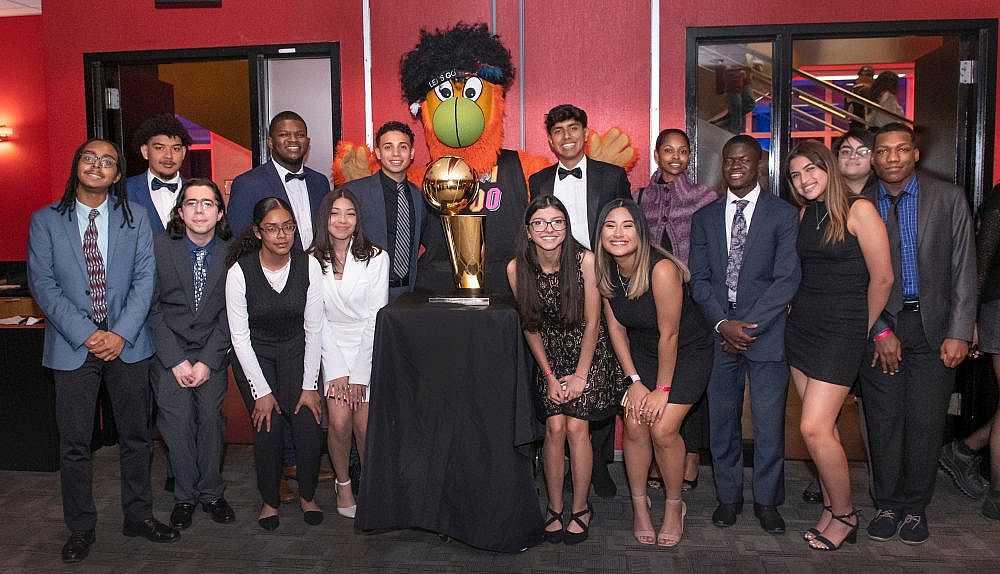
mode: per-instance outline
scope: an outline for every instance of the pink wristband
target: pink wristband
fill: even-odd
[[[661,385],[656,388],[656,389],[665,393],[669,393],[671,391],[672,387],[668,385]]]
[[[877,334],[873,337],[873,341],[876,342],[880,341],[888,337],[893,334],[893,330],[887,328]]]

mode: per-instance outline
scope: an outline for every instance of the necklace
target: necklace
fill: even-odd
[[[617,264],[616,267],[616,272],[618,276],[620,283],[623,287],[626,292],[628,291],[629,285],[628,280],[624,279],[622,276],[620,272],[620,268]]]
[[[817,222],[816,223],[816,228],[817,232],[819,230],[821,225],[825,220],[829,214],[829,209],[827,209],[822,217],[823,218],[820,218],[818,213],[818,209],[817,207],[816,218]]]

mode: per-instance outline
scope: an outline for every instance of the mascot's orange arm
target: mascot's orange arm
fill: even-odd
[[[339,187],[346,183],[375,173],[380,167],[376,157],[365,145],[358,145],[348,141],[341,140],[336,145],[331,170],[334,187]]]

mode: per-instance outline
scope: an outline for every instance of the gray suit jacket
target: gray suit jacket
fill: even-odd
[[[74,370],[83,364],[89,351],[83,344],[98,328],[90,318],[91,302],[88,277],[82,251],[82,241],[74,210],[61,214],[54,210],[56,203],[37,210],[31,217],[28,250],[28,283],[34,298],[47,317],[42,364],[55,370]],[[130,202],[129,206],[133,219],[131,225],[123,225],[122,208],[109,207],[108,242],[105,266],[107,288],[108,328],[126,340],[119,358],[126,363],[134,363],[153,355],[153,344],[145,324],[153,293],[155,268],[152,240],[146,209],[138,204]]]
[[[925,334],[932,349],[937,349],[946,337],[971,341],[976,317],[976,274],[975,247],[972,221],[964,190],[950,183],[925,175],[917,174],[919,187],[917,230],[920,310]],[[897,283],[884,313],[891,321],[900,310],[901,300],[899,294],[902,278],[899,268],[899,256],[898,245],[893,245],[893,264]],[[864,193],[877,204],[879,186],[875,185],[867,187]]]
[[[155,340],[157,358],[164,368],[170,369],[187,359],[192,365],[201,361],[215,373],[227,367],[227,353],[231,346],[225,301],[226,257],[232,241],[217,238],[208,264],[206,285],[198,311],[194,312],[193,270],[185,236],[174,240],[166,234],[159,234],[154,239],[156,262],[156,286],[148,321],[149,328]]]
[[[359,220],[367,237],[378,246],[388,250],[388,231],[386,217],[384,191],[380,177],[380,171],[370,176],[349,182],[342,187],[348,189],[357,197],[359,204]],[[393,298],[403,292],[413,291],[417,275],[417,259],[426,213],[426,207],[421,190],[408,181],[413,207],[413,225],[414,233],[410,243],[409,286],[404,288],[391,288],[390,293]]]

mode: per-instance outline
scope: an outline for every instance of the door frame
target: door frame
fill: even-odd
[[[844,38],[951,35],[976,40],[976,56],[974,112],[976,120],[967,125],[965,153],[959,156],[958,169],[965,174],[967,196],[971,206],[977,208],[992,185],[993,178],[998,19],[971,19],[967,20],[913,20],[886,22],[837,22],[835,28],[828,23],[783,24],[716,27],[692,27],[687,29],[685,74],[686,88],[685,108],[687,129],[693,144],[692,163],[696,163],[698,142],[697,129],[698,46],[704,42],[773,42],[772,73],[774,80],[771,129],[772,133],[769,167],[769,180],[772,192],[778,194],[786,184],[780,174],[783,159],[790,152],[791,136],[790,128],[791,70],[792,48],[793,41]]]
[[[273,59],[330,58],[331,88],[330,96],[333,146],[337,145],[342,136],[341,66],[339,41],[316,43],[284,44],[112,52],[84,53],[84,81],[88,137],[108,138],[109,112],[104,90],[106,75],[116,74],[121,64],[156,64],[190,62],[213,60],[244,60],[248,62],[251,116],[251,152],[254,167],[268,161],[266,142],[269,118],[265,117],[267,110],[267,61]],[[112,134],[121,142],[123,133]]]

